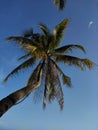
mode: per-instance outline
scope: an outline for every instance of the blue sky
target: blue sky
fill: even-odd
[[[16,35],[21,35],[25,29],[33,27],[35,31],[39,31],[37,24],[41,22],[46,24],[52,30],[55,26],[57,24],[66,18],[70,18],[70,22],[63,41],[62,42],[63,45],[67,44],[74,43],[80,44],[84,46],[87,52],[85,55],[82,52],[76,51],[74,54],[81,57],[89,58],[93,61],[98,65],[98,5],[98,0],[68,0],[65,8],[63,12],[56,9],[54,5],[52,4],[52,0],[0,0],[0,83],[1,81],[0,88],[0,100],[12,92],[24,86],[26,82],[26,80],[29,75],[30,69],[27,73],[22,73],[10,79],[6,84],[2,84],[3,78],[13,69],[20,64],[17,60],[23,53],[15,44],[7,43],[5,42],[5,38],[9,36]],[[70,76],[72,80],[73,88],[70,89],[63,86],[65,102],[64,110],[61,112],[58,105],[56,101],[51,104],[47,104],[46,110],[42,110],[42,102],[34,103],[33,94],[30,95],[25,101],[20,104],[15,106],[6,113],[4,115],[0,120],[0,130],[98,130],[98,66],[95,66],[91,71],[87,70],[83,72],[76,68],[72,67],[66,67],[62,68],[66,74]]]

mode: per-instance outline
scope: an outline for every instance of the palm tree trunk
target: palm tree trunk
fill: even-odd
[[[0,117],[13,106],[19,101],[30,94],[31,91],[34,90],[39,87],[40,83],[40,79],[39,81],[35,83],[31,86],[31,85],[24,87],[19,90],[18,90],[15,92],[14,92],[1,100],[0,103]]]

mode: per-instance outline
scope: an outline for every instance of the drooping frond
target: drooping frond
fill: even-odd
[[[72,83],[71,85],[71,80],[69,76],[65,75],[58,65],[55,63],[56,62],[52,60],[52,61],[54,64],[56,68],[62,77],[63,84],[65,84],[69,87],[71,87]]]
[[[87,67],[89,69],[91,69],[94,65],[94,63],[88,59],[83,59],[76,57],[65,55],[56,55],[56,61],[59,62],[63,62],[68,65],[74,65],[78,67],[82,70],[83,70]]]
[[[59,47],[57,46],[61,43],[61,39],[62,40],[64,35],[64,31],[67,27],[67,25],[69,21],[68,19],[64,19],[63,21],[56,26],[53,33],[54,33],[54,43],[53,48]]]
[[[44,89],[43,102],[43,109],[45,109],[46,105],[47,98],[48,94],[49,84],[50,77],[49,72],[49,68],[48,64],[46,65],[45,63],[45,73],[44,71],[45,78],[45,82]]]
[[[53,0],[53,1],[57,8],[60,8],[58,9],[63,10],[65,6],[66,0]]]
[[[48,101],[51,103],[56,97],[56,89],[53,85],[52,87],[52,83],[49,88]]]
[[[45,83],[44,89],[43,102],[43,109],[47,108],[46,107],[47,95],[47,87]]]
[[[64,102],[62,89],[61,84],[59,78],[58,72],[56,68],[51,59],[48,59],[47,63],[46,64],[45,82],[44,91],[43,104],[43,108],[47,107],[46,106],[46,102],[47,100],[51,103],[54,99],[58,99],[57,100],[59,104],[61,109],[63,109]]]
[[[83,46],[79,45],[72,44],[64,46],[63,46],[54,50],[56,51],[54,52],[59,53],[65,53],[72,52],[74,48],[75,49],[79,49],[85,53],[86,53],[86,52]]]
[[[50,88],[49,89],[51,89],[51,86],[53,90],[55,90],[53,93],[52,92],[50,92],[50,96],[52,94],[53,97],[53,93],[54,93],[54,95],[57,100],[60,106],[61,110],[63,109],[63,105],[64,105],[63,92],[62,91],[61,83],[60,82],[59,76],[56,67],[55,67],[55,64],[53,63],[52,60],[49,61],[49,66],[50,66],[50,78],[52,79],[50,80]],[[54,89],[53,88],[54,88]],[[54,92],[55,92],[55,93]],[[54,99],[54,98],[53,99]]]
[[[10,77],[15,74],[16,74],[21,70],[27,69],[27,68],[32,66],[36,60],[35,57],[33,57],[27,60],[17,67],[10,73],[5,77],[4,82],[6,82],[9,78]]]

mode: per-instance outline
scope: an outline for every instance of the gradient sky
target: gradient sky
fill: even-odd
[[[10,109],[0,120],[0,130],[98,130],[98,0],[67,0],[66,6],[63,12],[56,9],[51,0],[0,0],[0,83],[1,81],[0,88],[0,100],[12,92],[24,86],[26,82],[26,80],[29,75],[30,70],[27,71],[10,79],[6,84],[2,84],[3,78],[13,69],[21,62],[17,62],[17,58],[23,55],[22,49],[17,48],[19,47],[14,44],[4,42],[6,37],[11,36],[21,35],[24,31],[26,29],[33,27],[36,32],[40,31],[39,30],[37,24],[41,22],[46,24],[52,30],[56,24],[60,23],[63,19],[68,18],[71,20],[66,31],[65,37],[62,43],[63,45],[67,44],[74,43],[80,44],[84,46],[87,52],[88,53],[84,54],[80,51],[76,51],[73,55],[79,56],[83,58],[89,58],[96,63],[97,67],[96,65],[91,71],[87,70],[83,72],[77,68],[73,67],[66,67],[62,68],[64,72],[70,76],[72,80],[73,87],[70,89],[63,86],[65,102],[64,110],[61,112],[59,108],[58,104],[55,100],[52,104],[48,104],[45,110],[42,109],[42,101],[35,103],[34,102],[32,93],[26,100]]]

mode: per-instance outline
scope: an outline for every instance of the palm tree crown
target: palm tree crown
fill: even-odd
[[[85,50],[83,46],[74,44],[67,45],[60,47],[59,46],[64,35],[64,31],[67,27],[67,25],[69,21],[68,19],[64,19],[63,21],[56,26],[55,27],[52,33],[50,31],[47,26],[43,24],[39,24],[39,27],[42,31],[42,33],[33,33],[33,31],[32,29],[28,31],[22,36],[12,36],[7,38],[8,41],[17,41],[21,47],[25,50],[26,54],[19,58],[19,60],[24,59],[25,61],[16,68],[10,73],[7,76],[4,80],[5,81],[6,81],[13,75],[17,73],[21,70],[28,69],[28,67],[33,67],[33,64],[37,62],[36,67],[28,79],[27,84],[27,85],[31,85],[39,78],[41,71],[42,73],[42,77],[44,82],[43,99],[43,107],[47,106],[46,105],[46,101],[48,100],[50,102],[56,98],[62,110],[64,103],[63,93],[61,83],[59,77],[61,75],[63,83],[64,84],[69,87],[71,87],[71,81],[70,77],[64,74],[64,73],[58,65],[57,63],[60,62],[62,62],[67,65],[74,65],[82,70],[83,70],[86,68],[90,69],[91,68],[94,66],[94,63],[88,59],[83,59],[73,56],[67,54],[75,49],[79,49],[85,53]]]

